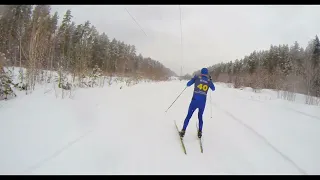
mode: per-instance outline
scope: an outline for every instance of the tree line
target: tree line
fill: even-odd
[[[219,82],[232,83],[235,88],[244,87],[251,87],[256,90],[263,89],[272,89],[296,93],[301,93],[309,96],[320,97],[320,44],[318,36],[315,36],[315,39],[310,40],[306,48],[301,47],[297,41],[291,46],[286,44],[282,45],[271,45],[269,50],[253,51],[251,54],[247,55],[242,59],[238,59],[225,63],[221,63],[213,65],[208,68],[213,80]],[[307,103],[312,103],[310,97]],[[200,73],[198,71],[193,74]]]
[[[159,62],[148,57],[143,57],[141,54],[137,55],[135,46],[125,43],[114,38],[110,39],[106,33],[99,33],[90,21],[86,21],[82,24],[77,24],[72,21],[72,17],[71,10],[67,10],[62,19],[62,23],[58,25],[59,16],[57,12],[51,14],[51,7],[48,5],[39,5],[35,6],[29,5],[6,5],[0,7],[0,52],[5,54],[6,60],[5,66],[18,66],[27,68],[26,78],[27,82],[32,84],[36,75],[42,70],[62,71],[71,73],[74,77],[86,75],[96,66],[100,68],[105,75],[137,76],[157,80],[162,80],[176,74]]]

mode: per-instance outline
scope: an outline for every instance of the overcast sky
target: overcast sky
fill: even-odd
[[[286,44],[292,45],[297,40],[303,47],[320,32],[320,6],[272,6],[268,5],[262,6],[235,6],[227,5],[223,6],[213,5],[199,5],[181,6],[182,24],[182,45],[181,47],[180,13],[178,5],[136,5],[132,6],[98,5],[52,5],[52,12],[58,11],[60,20],[67,9],[70,9],[73,16],[73,20],[78,24],[83,23],[88,20],[95,26],[100,33],[104,32],[108,35],[110,39],[114,38],[136,46],[137,52],[147,57],[157,60],[174,71],[179,75],[181,65],[183,68],[183,74],[187,73],[191,73],[202,68],[221,62],[225,62],[242,58],[255,50],[259,50],[268,49],[272,43],[273,45]],[[143,29],[142,31],[125,9],[127,9]],[[148,35],[146,36],[143,31]]]

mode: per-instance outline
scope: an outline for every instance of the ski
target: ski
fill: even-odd
[[[200,146],[201,153],[203,153],[203,151],[202,140],[203,139],[199,138]]]
[[[179,132],[180,132],[176,123],[176,121],[174,121],[176,129],[178,133],[179,137],[183,150],[185,154],[187,154],[186,149],[184,144],[183,139],[180,135]]]
[[[202,139],[198,137],[200,146],[201,153],[203,153]],[[196,125],[197,129],[197,134],[199,130],[198,125],[197,123]]]

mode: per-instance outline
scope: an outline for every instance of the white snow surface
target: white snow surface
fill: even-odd
[[[223,84],[217,83],[215,92],[209,92],[204,116],[203,139],[204,152],[201,153],[196,131],[197,111],[192,116],[184,140],[188,155],[184,155],[174,123],[175,119],[180,129],[185,118],[192,95],[193,87],[188,87],[169,110],[165,111],[185,87],[186,81],[173,80],[168,82],[146,82],[128,87],[123,83],[108,85],[101,88],[76,89],[72,99],[67,96],[63,99],[56,97],[54,90],[48,91],[48,86],[38,85],[32,94],[26,95],[22,92],[17,92],[18,97],[7,101],[0,101],[0,174],[320,174],[320,107],[307,105],[300,102],[293,102],[277,99],[277,93],[270,90],[264,90],[259,93],[254,93],[247,89],[241,90],[230,88]]]

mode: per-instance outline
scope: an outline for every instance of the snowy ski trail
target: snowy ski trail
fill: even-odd
[[[309,106],[280,100],[275,100],[274,96],[264,92],[260,93],[261,98],[260,102],[252,101],[256,93],[243,92],[217,84],[216,91],[212,93],[212,118],[210,118],[210,102],[208,98],[206,109],[204,113],[203,140],[203,154],[200,150],[196,127],[198,111],[195,111],[187,129],[184,139],[187,155],[184,154],[173,122],[175,119],[180,129],[186,115],[192,94],[192,88],[187,88],[167,113],[164,112],[185,86],[185,81],[172,81],[156,83],[143,83],[130,87],[123,86],[120,90],[121,84],[114,84],[110,87],[76,90],[74,98],[56,99],[54,91],[44,93],[43,88],[39,88],[31,94],[26,96],[18,94],[18,98],[5,102],[0,102],[0,112],[1,116],[0,125],[0,174],[306,174],[319,174],[320,160],[320,144],[317,138],[320,134],[320,122],[313,117],[319,117],[318,107]],[[297,110],[303,113],[287,109],[289,108]]]

